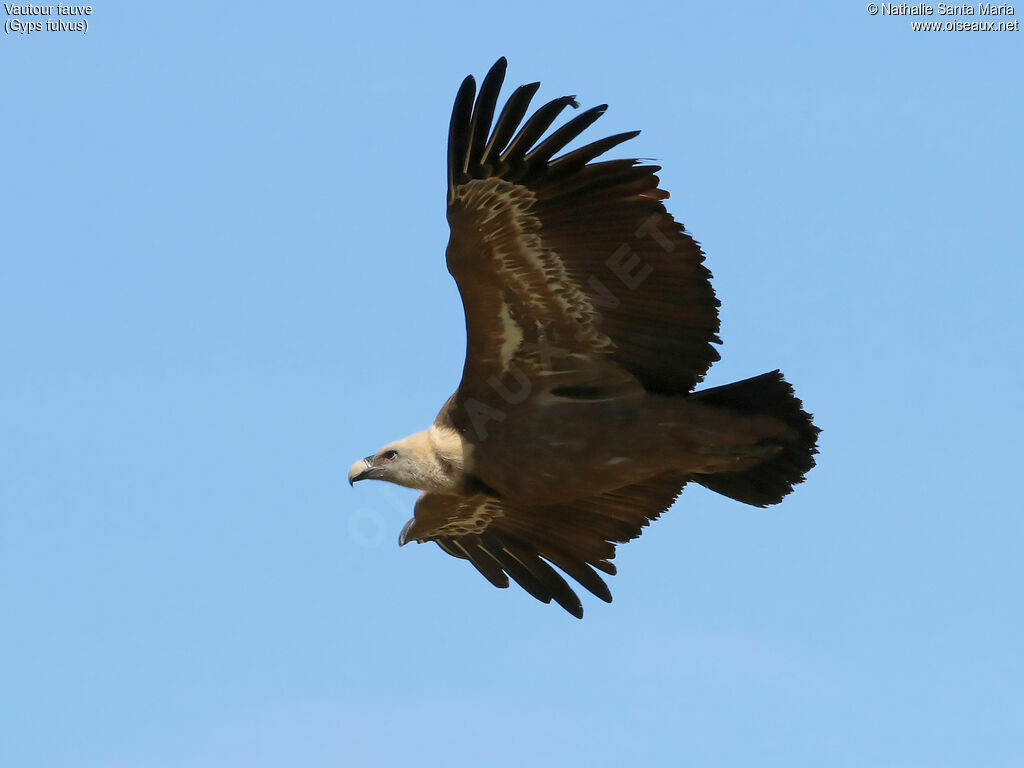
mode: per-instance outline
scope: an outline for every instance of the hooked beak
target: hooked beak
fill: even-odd
[[[404,525],[400,533],[398,542],[400,547],[405,545],[411,541],[415,541],[418,533],[413,530],[417,521],[415,517],[413,517]]]
[[[351,487],[357,481],[373,477],[376,472],[379,468],[373,466],[373,456],[369,456],[354,463],[350,469],[348,475],[349,482]]]

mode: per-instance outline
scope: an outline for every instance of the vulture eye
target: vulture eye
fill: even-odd
[[[384,462],[390,462],[394,461],[397,457],[398,453],[396,450],[389,450],[382,453],[380,459]]]

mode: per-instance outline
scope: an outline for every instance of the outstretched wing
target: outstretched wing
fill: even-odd
[[[553,599],[575,617],[582,618],[583,610],[579,598],[553,566],[557,567],[603,601],[611,602],[612,596],[606,584],[594,569],[614,576],[615,543],[624,543],[640,535],[643,528],[671,505],[685,484],[686,478],[665,477],[566,504],[515,508],[495,497],[483,494],[467,497],[423,493],[417,501],[414,516],[403,528],[399,543],[434,541],[447,553],[470,561],[485,578],[500,589],[509,586],[509,576],[538,600],[548,603]]]
[[[562,97],[545,104],[520,126],[539,83],[521,86],[512,93],[497,119],[493,119],[507,63],[503,57],[488,71],[477,98],[474,78],[468,76],[458,92],[451,119],[448,153],[448,218],[451,231],[446,265],[458,284],[466,315],[467,353],[461,385],[450,415],[456,427],[466,427],[459,406],[471,398],[486,404],[504,399],[501,386],[542,372],[586,370],[586,386],[599,386],[604,378],[632,377],[650,391],[673,393],[690,391],[719,356],[711,342],[718,342],[718,306],[700,247],[667,212],[662,202],[669,194],[658,188],[657,167],[632,159],[591,162],[639,132],[616,134],[554,158],[606,110],[605,104],[585,111],[542,139],[563,108],[577,105],[573,96]]]

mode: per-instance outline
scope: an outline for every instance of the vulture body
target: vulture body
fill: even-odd
[[[461,383],[429,429],[391,444],[352,465],[349,480],[379,479],[422,490],[411,519],[401,532],[400,543],[434,541],[448,554],[467,560],[496,587],[508,587],[510,577],[542,602],[554,601],[581,618],[581,602],[555,566],[605,602],[612,597],[600,573],[615,574],[614,545],[630,540],[671,505],[688,481],[742,502],[760,507],[778,503],[814,464],[818,430],[778,370],[712,390],[692,391],[718,356],[718,305],[701,248],[665,209],[655,167],[634,159],[596,160],[639,132],[616,134],[555,157],[606,111],[604,105],[585,111],[545,136],[558,115],[576,99],[564,96],[545,104],[524,121],[538,82],[517,88],[494,119],[507,62],[501,58],[486,75],[477,94],[474,78],[467,77],[458,91],[450,124],[448,151],[448,269],[458,284],[466,315],[467,354]]]

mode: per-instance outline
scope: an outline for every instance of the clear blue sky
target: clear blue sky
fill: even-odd
[[[911,32],[910,19],[868,15],[864,3],[522,3],[493,10],[481,5],[124,3],[97,1],[87,33],[7,34],[1,42],[3,139],[0,276],[0,764],[13,768],[628,765],[890,768],[1024,765],[1024,512],[1020,492],[1022,413],[1022,33]],[[426,426],[459,380],[464,340],[460,302],[444,265],[444,153],[451,100],[464,74],[482,74],[499,55],[509,56],[509,84],[543,80],[541,98],[575,92],[583,105],[611,104],[588,137],[641,128],[629,152],[661,161],[671,209],[704,244],[722,305],[723,358],[707,379],[716,385],[781,366],[823,428],[819,466],[782,506],[759,511],[694,487],[640,539],[620,549],[611,606],[589,598],[582,623],[518,590],[499,591],[433,546],[396,547],[415,494],[346,480],[349,463],[390,440]]]

